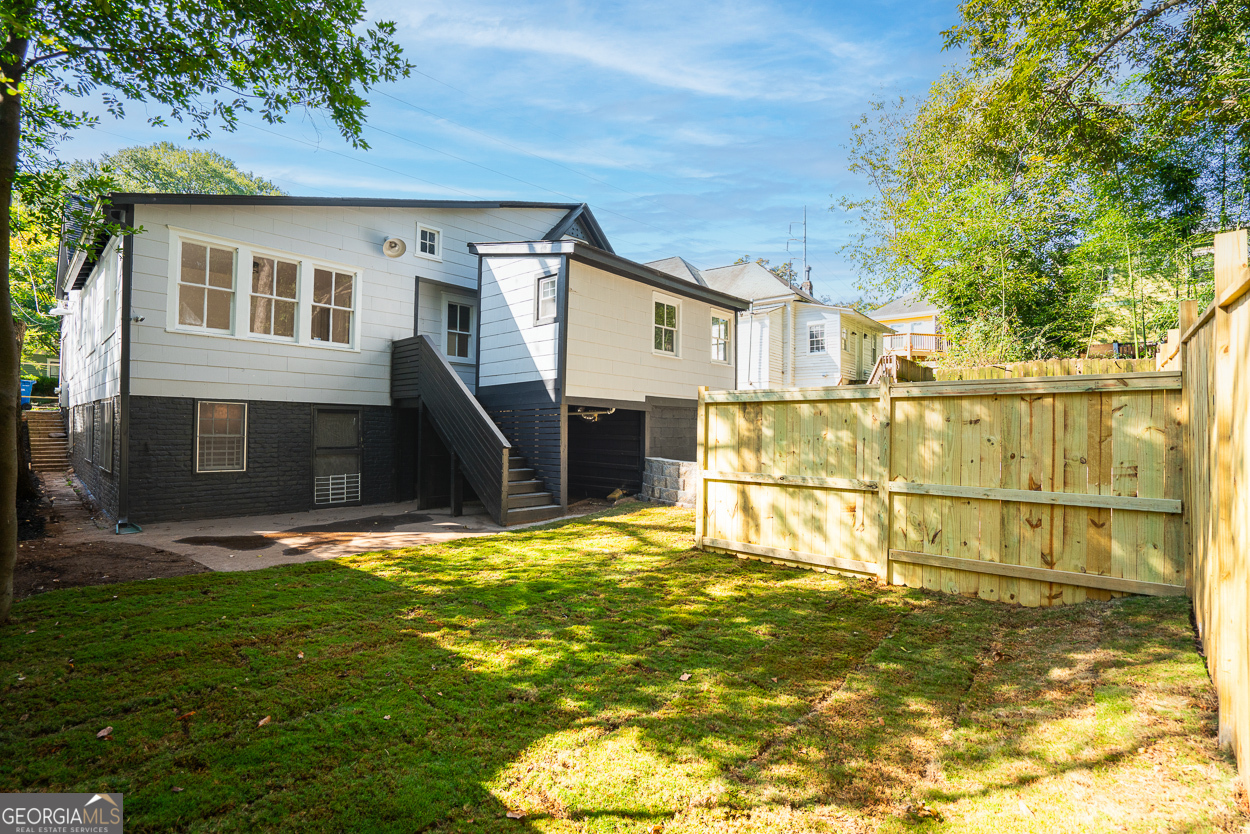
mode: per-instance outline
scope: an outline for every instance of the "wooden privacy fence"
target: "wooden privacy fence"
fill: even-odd
[[[1185,373],[1186,450],[1187,468],[1186,520],[1192,559],[1192,588],[1195,618],[1219,701],[1219,740],[1233,746],[1243,781],[1250,777],[1250,295],[1250,267],[1247,263],[1247,232],[1243,230],[1215,235],[1215,301],[1196,322],[1192,306],[1181,305],[1180,361]]]
[[[698,461],[702,476],[696,516],[696,540],[701,547],[765,560],[880,578],[884,581],[1033,606],[1071,603],[1126,593],[1177,595],[1186,593],[1182,496],[1181,374],[1172,372],[939,382],[740,392],[700,392]]]

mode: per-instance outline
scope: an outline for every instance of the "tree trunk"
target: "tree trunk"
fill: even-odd
[[[17,89],[21,79],[20,67],[25,59],[28,42],[9,31],[7,49],[0,53],[0,71],[10,81],[0,88],[0,214],[3,224],[0,234],[0,624],[8,621],[13,599],[17,544],[16,492],[18,468],[17,434],[20,391],[20,361],[13,318],[9,276],[10,256],[11,209],[19,146],[21,106],[20,95],[8,93],[6,87]]]

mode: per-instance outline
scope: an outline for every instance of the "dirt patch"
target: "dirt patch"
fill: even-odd
[[[35,498],[17,502],[18,536],[18,542],[34,540],[43,537],[46,531],[46,522],[44,514],[41,509],[43,505],[42,497]]]
[[[59,588],[91,586],[211,572],[208,568],[183,555],[121,540],[100,542],[64,543],[47,538],[25,542],[19,547],[15,577],[15,596],[21,599]]]

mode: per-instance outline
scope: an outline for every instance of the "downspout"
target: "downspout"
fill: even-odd
[[[136,324],[131,320],[132,279],[134,234],[129,232],[134,229],[135,211],[133,204],[126,207],[123,220],[127,234],[123,241],[123,250],[121,284],[121,315],[119,389],[119,419],[120,443],[118,469],[118,518],[115,530],[117,534],[142,532],[140,526],[128,522],[129,430],[131,327]]]

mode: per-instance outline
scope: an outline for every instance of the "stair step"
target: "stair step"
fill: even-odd
[[[509,468],[512,469],[529,468],[527,459],[523,455],[515,454],[510,454],[509,459]]]
[[[509,511],[516,509],[537,506],[550,505],[553,500],[551,493],[543,491],[520,494],[510,494],[508,499]]]
[[[535,474],[535,469],[526,467],[528,468],[520,468],[510,469],[508,474],[509,481],[532,480]]]
[[[563,510],[559,504],[546,504],[532,507],[509,509],[506,521],[507,525],[540,521],[559,516]]]
[[[524,494],[542,490],[543,484],[542,480],[533,479],[529,480],[515,481],[509,481],[508,488],[509,495]]]

